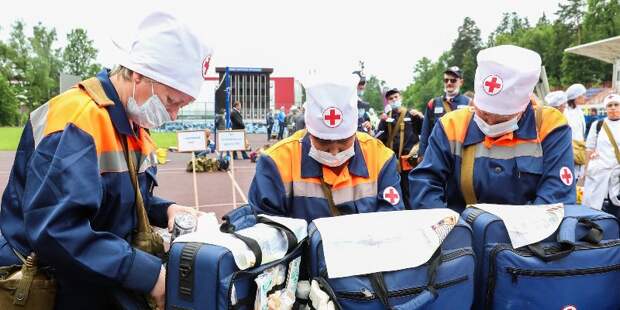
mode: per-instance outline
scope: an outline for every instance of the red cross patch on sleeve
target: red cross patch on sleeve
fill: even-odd
[[[392,205],[397,205],[400,201],[400,195],[397,190],[394,187],[390,186],[386,188],[385,188],[383,192],[383,199],[387,201]]]
[[[574,179],[572,171],[567,167],[565,166],[560,169],[560,178],[563,183],[568,186],[571,186],[573,183],[573,179]]]

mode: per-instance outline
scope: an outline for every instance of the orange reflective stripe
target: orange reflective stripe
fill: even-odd
[[[106,108],[100,106],[91,98],[87,92],[80,88],[72,88],[66,92],[50,100],[47,104],[47,111],[44,124],[39,124],[44,128],[43,133],[41,138],[55,132],[62,131],[71,123],[91,136],[94,141],[98,156],[105,153],[123,152],[118,135]],[[146,131],[141,128],[138,136],[139,140],[133,137],[129,139],[129,150],[141,152],[143,159],[153,153],[156,148],[152,140]]]

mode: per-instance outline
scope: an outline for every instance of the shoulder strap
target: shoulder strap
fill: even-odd
[[[95,77],[93,77],[78,83],[78,87],[79,87],[88,93],[88,94],[98,105],[103,107],[107,106],[114,105],[113,101],[107,97],[103,88],[100,81]]]
[[[333,216],[337,216],[341,215],[340,210],[336,207],[331,189],[331,186],[327,184],[324,180],[323,176],[321,176],[320,179],[321,183],[321,187],[325,197],[327,200],[331,215]]]
[[[461,191],[467,205],[474,204],[478,201],[477,200],[474,188],[473,180],[473,176],[476,144],[465,146],[463,148],[461,160],[461,172],[460,179]],[[466,121],[469,125],[473,116],[474,111],[471,111]],[[464,127],[468,129],[468,126]]]
[[[134,235],[132,242],[132,246],[151,254],[155,255],[163,253],[163,241],[160,236],[153,232],[146,212],[142,195],[140,189],[137,174],[137,167],[135,157],[134,155],[129,153],[127,139],[128,138],[121,135],[121,142],[128,166],[130,177],[135,193],[135,203],[137,219],[137,230]]]
[[[395,129],[400,127],[404,119],[405,113],[403,113],[403,108],[402,108],[400,109],[399,110],[400,114],[398,119],[394,125],[390,126],[389,124],[387,125],[388,129],[388,136],[387,145],[390,149],[394,147],[393,146],[395,135]],[[400,157],[400,154],[396,155]]]
[[[399,127],[399,134],[400,132],[399,141],[399,147],[398,156],[402,155],[403,146],[404,142],[404,128],[405,130],[404,118],[408,112],[409,111],[405,108],[400,107],[400,115],[396,125],[397,126]]]
[[[535,109],[535,118],[537,133],[540,137],[540,135],[543,119],[543,108],[541,105],[537,105]]]
[[[602,126],[606,133],[614,149],[614,153],[619,164],[620,162],[620,151],[613,135],[610,129],[607,124],[608,123],[603,123],[603,125]]]
[[[599,134],[601,129],[604,122],[604,119],[600,119],[602,120],[598,120],[596,126],[596,132],[597,136]]]
[[[447,113],[452,111],[452,107],[450,105],[448,101],[442,98],[444,109],[445,112],[443,113]]]

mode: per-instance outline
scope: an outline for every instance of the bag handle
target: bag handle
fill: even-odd
[[[441,248],[438,248],[431,257],[429,266],[427,270],[427,276],[428,280],[426,288],[417,296],[411,300],[403,304],[394,307],[389,304],[389,294],[384,280],[383,273],[379,272],[368,275],[371,284],[375,293],[385,308],[389,310],[395,310],[418,309],[423,308],[437,299],[438,295],[435,286],[438,266],[441,264]]]
[[[238,233],[234,225],[227,224],[223,224],[220,228],[222,232],[231,234],[232,235],[243,242],[250,250],[254,254],[255,258],[255,262],[254,266],[260,266],[262,263],[262,251],[258,242],[254,239],[243,235]],[[272,227],[285,235],[287,240],[287,250],[286,255],[290,254],[296,247],[298,243],[298,240],[292,230],[282,224],[269,219],[265,217],[256,216],[256,223],[261,223]]]
[[[541,242],[527,246],[528,249],[537,257],[546,262],[554,261],[565,257],[572,253],[575,249],[576,236],[577,226],[580,224],[586,226],[587,232],[584,236],[577,240],[587,242],[594,244],[598,244],[602,239],[603,235],[603,231],[600,226],[589,219],[585,218],[569,218],[564,219],[560,225],[557,237],[557,243],[548,247],[544,247]]]

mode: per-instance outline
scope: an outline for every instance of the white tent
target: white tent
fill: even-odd
[[[619,84],[620,78],[620,36],[610,38],[606,39],[581,45],[565,49],[565,52],[589,57],[609,63],[613,64],[612,86],[616,91],[620,90]]]

